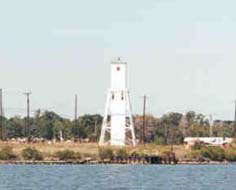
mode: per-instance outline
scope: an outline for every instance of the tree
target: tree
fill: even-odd
[[[6,122],[6,137],[8,138],[12,138],[23,137],[24,135],[24,120],[23,120],[19,117],[16,116],[10,119]]]
[[[40,136],[47,139],[51,140],[56,137],[58,129],[56,126],[56,124],[59,124],[61,128],[61,124],[58,123],[63,121],[63,120],[60,116],[53,112],[50,112],[46,111],[40,118],[38,123],[40,131]]]
[[[160,119],[157,122],[156,135],[155,139],[161,139],[161,142],[165,144],[177,144],[182,143],[183,139],[183,135],[179,127],[180,122],[182,117],[182,114],[173,112],[172,113],[166,114]]]

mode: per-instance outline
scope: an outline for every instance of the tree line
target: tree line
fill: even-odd
[[[2,117],[0,127],[1,140],[8,140],[14,138],[26,138],[30,139],[37,138],[41,138],[47,140],[62,140],[60,139],[67,140],[90,139],[90,141],[97,142],[99,138],[102,124],[103,117],[98,114],[87,114],[80,117],[76,120],[65,119],[54,112],[48,111],[42,112],[38,110],[33,117],[30,117],[29,122],[29,126],[28,128],[27,118],[23,118],[16,116],[10,118]],[[144,140],[146,143],[165,144],[182,144],[185,137],[210,137],[210,120],[204,114],[198,114],[193,111],[189,111],[184,115],[180,113],[174,112],[166,114],[161,117],[156,117],[152,115],[146,115],[145,126]],[[228,121],[214,121],[212,128],[212,136],[217,137],[235,137],[235,127],[234,122]],[[136,137],[139,142],[143,137],[143,117],[139,115],[133,115]]]
[[[35,114],[34,117],[30,117],[29,121],[29,125],[26,117],[24,118],[17,116],[12,117],[8,119],[4,117],[2,119],[2,125],[0,129],[1,139],[4,140],[15,138],[42,138],[46,140],[54,140],[52,139],[60,140],[60,136],[65,140],[82,138],[80,139],[90,138],[94,138],[99,135],[102,121],[102,117],[98,114],[92,115],[86,115],[82,116],[76,120],[72,120],[64,118],[60,116],[54,112],[48,111],[42,113],[39,109]]]

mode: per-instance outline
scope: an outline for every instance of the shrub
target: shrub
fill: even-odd
[[[192,150],[190,154],[188,154],[188,158],[192,160],[199,161],[203,161],[204,160],[201,154],[201,151],[199,150]]]
[[[76,159],[81,159],[82,157],[81,153],[79,152],[77,152],[75,153]]]
[[[128,153],[127,153],[126,149],[118,149],[116,152],[116,156],[123,158],[124,158],[128,157]]]
[[[206,148],[202,148],[201,151],[201,156],[205,158],[207,158],[214,161],[223,161],[225,158],[225,154],[224,150],[220,147],[204,147]]]
[[[99,156],[101,160],[108,159],[113,159],[114,155],[113,150],[109,148],[99,148]]]
[[[59,160],[74,160],[81,159],[82,157],[80,153],[79,152],[75,152],[71,150],[66,149],[66,150],[61,151],[57,151],[55,154],[55,156],[59,158]]]
[[[234,149],[232,148],[230,148],[226,150],[225,153],[225,159],[228,161],[236,161],[236,154]]]
[[[36,149],[31,147],[29,147],[25,148],[22,152],[22,155],[25,160],[43,160],[43,156],[41,152]]]
[[[162,137],[155,137],[154,142],[155,145],[165,145],[166,143],[165,139]]]
[[[13,152],[13,151],[12,147],[8,146],[5,147],[4,146],[0,152],[0,160],[13,160],[17,158],[17,157]]]
[[[141,155],[137,152],[135,151],[131,153],[130,156],[133,157],[139,157]]]

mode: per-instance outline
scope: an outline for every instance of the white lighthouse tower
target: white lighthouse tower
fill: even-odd
[[[100,140],[99,144],[102,145],[108,144],[121,146],[128,145],[136,145],[136,143],[133,123],[130,104],[129,93],[127,87],[127,63],[120,60],[120,58],[115,59],[117,60],[111,62],[111,87],[108,91],[103,122]]]

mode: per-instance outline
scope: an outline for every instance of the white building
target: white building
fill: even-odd
[[[101,133],[100,141],[99,144],[102,145],[106,144],[122,146],[129,144],[136,145],[135,136],[133,122],[132,118],[130,105],[129,92],[127,86],[127,63],[122,61],[119,58],[111,62],[111,88],[108,90],[104,118]]]
[[[202,143],[214,146],[220,146],[225,144],[229,144],[233,142],[233,138],[216,137],[187,137],[184,139],[184,143],[190,145],[194,145],[196,141],[197,142],[202,142]]]

